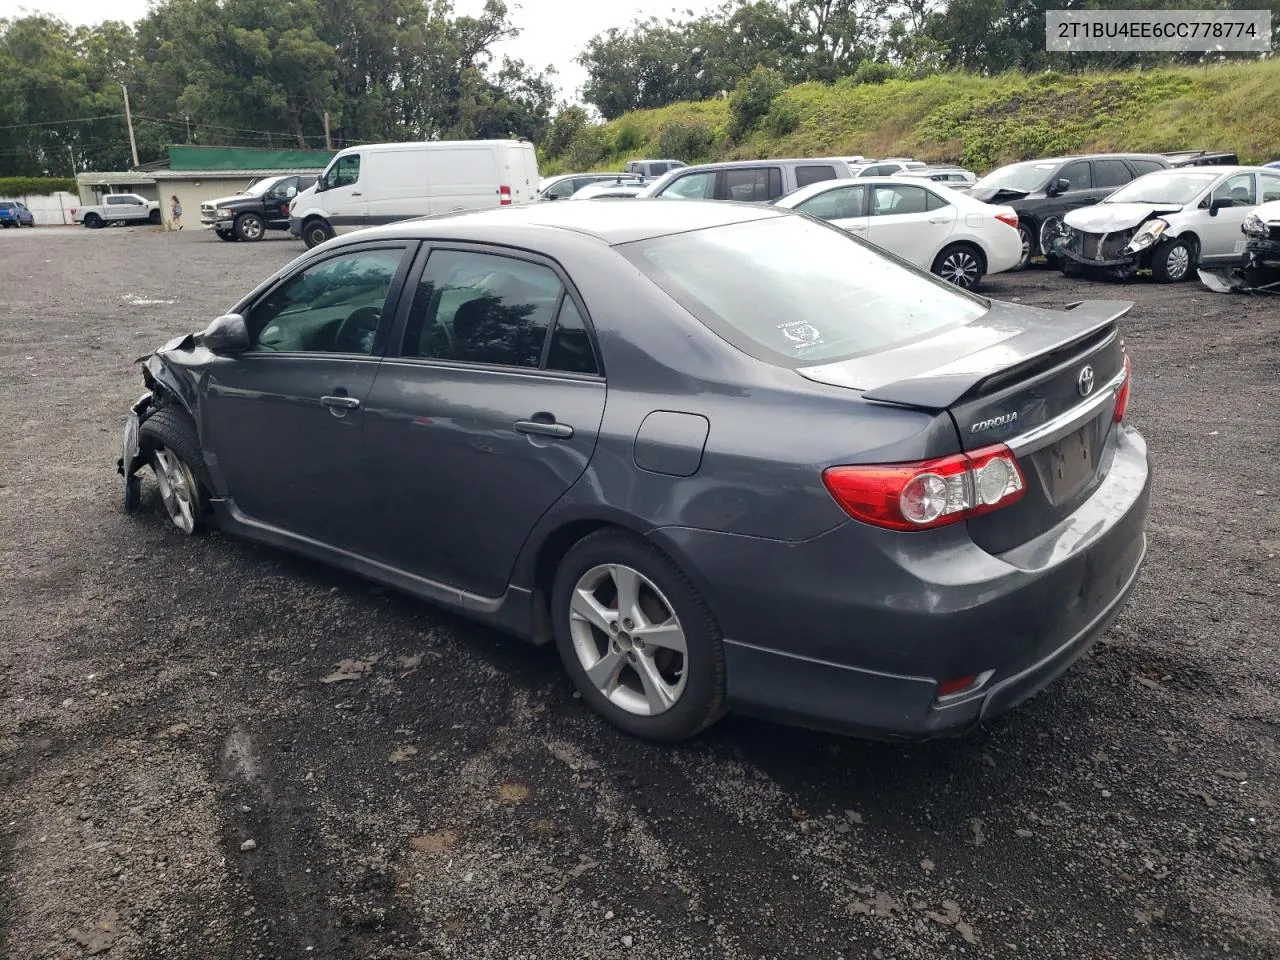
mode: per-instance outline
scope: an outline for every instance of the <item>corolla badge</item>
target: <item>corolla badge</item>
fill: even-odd
[[[1077,388],[1080,396],[1085,397],[1089,396],[1093,389],[1095,380],[1093,368],[1089,365],[1085,365],[1080,371],[1077,380]]]
[[[972,424],[970,429],[972,433],[979,433],[996,427],[1000,427],[1015,423],[1019,417],[1016,411],[1015,411]]]

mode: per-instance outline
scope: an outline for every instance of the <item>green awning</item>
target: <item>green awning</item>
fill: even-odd
[[[320,169],[326,166],[335,151],[288,149],[275,150],[251,148],[174,145],[169,147],[169,170],[174,171],[209,171]]]

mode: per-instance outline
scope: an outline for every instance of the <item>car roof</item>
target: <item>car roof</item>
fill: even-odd
[[[1148,176],[1159,174],[1166,175],[1196,173],[1225,176],[1248,172],[1272,172],[1264,166],[1206,164],[1208,165],[1186,165],[1158,171],[1152,171]]]
[[[712,170],[786,164],[810,164],[839,162],[848,163],[844,158],[836,156],[826,157],[794,158],[771,158],[751,160],[730,161],[693,165],[680,168],[680,173],[687,173],[693,171]]]
[[[721,226],[791,215],[788,211],[753,204],[713,201],[636,198],[622,203],[533,203],[446,214],[409,220],[348,234],[346,238],[454,239],[497,243],[534,244],[551,231],[568,231],[614,245]]]

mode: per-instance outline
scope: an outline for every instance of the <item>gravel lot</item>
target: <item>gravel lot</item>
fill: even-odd
[[[692,744],[660,749],[629,740],[589,715],[561,674],[553,650],[530,648],[353,577],[215,534],[189,541],[170,528],[149,481],[139,515],[122,513],[115,467],[123,412],[143,390],[134,358],[213,317],[302,246],[279,236],[255,245],[220,243],[207,234],[49,228],[0,234],[0,403],[6,471],[0,482],[0,955],[17,959],[81,957],[107,945],[106,958],[746,958],[1131,957],[1280,957],[1280,510],[1280,301],[1214,295],[1198,286],[1090,284],[1041,270],[992,279],[990,295],[1053,306],[1088,297],[1135,299],[1125,332],[1136,364],[1131,418],[1148,437],[1157,474],[1148,562],[1128,610],[1093,652],[1047,692],[971,737],[904,749],[731,718]],[[347,658],[358,679],[324,683]]]

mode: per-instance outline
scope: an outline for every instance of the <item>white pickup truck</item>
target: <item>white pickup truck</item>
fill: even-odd
[[[134,194],[104,194],[102,204],[71,208],[72,222],[81,223],[87,228],[94,229],[115,223],[138,223],[161,224],[161,215],[158,201],[150,201],[141,196]]]

